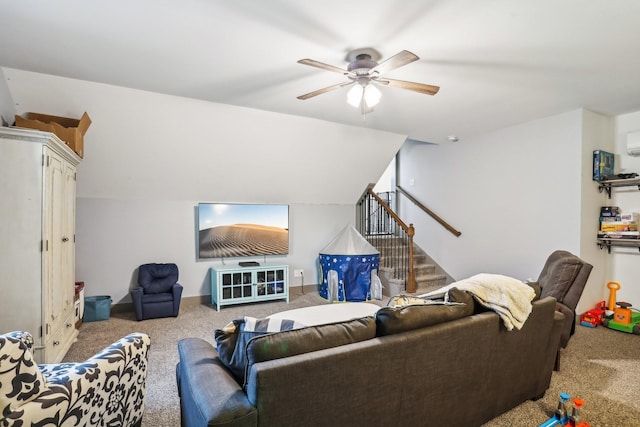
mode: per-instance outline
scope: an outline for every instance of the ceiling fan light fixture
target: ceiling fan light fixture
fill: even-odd
[[[355,108],[359,108],[361,103],[364,91],[364,87],[359,84],[355,84],[347,93],[347,103]]]
[[[376,86],[372,84],[368,84],[364,89],[364,99],[368,107],[373,107],[379,103],[382,94]]]
[[[305,100],[346,86],[353,85],[347,94],[347,100],[348,104],[361,110],[363,116],[373,111],[373,107],[380,103],[381,93],[376,86],[378,84],[412,91],[429,95],[435,95],[440,87],[425,84],[382,77],[384,74],[415,61],[419,60],[418,56],[408,51],[404,50],[379,63],[380,53],[371,48],[364,48],[349,52],[347,56],[348,67],[345,69],[310,59],[300,59],[298,63],[341,74],[347,77],[347,82],[332,85],[297,97],[298,99]]]
[[[380,102],[381,94],[378,88],[371,84],[365,84],[364,86],[360,84],[356,84],[347,93],[347,103],[355,108],[361,108],[364,106],[365,110],[369,110]]]

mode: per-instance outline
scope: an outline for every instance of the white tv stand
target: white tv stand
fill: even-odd
[[[289,303],[288,265],[264,263],[258,266],[242,267],[238,265],[220,266],[210,268],[211,278],[211,293],[212,303],[220,311],[221,306],[235,304],[278,299],[285,299]]]

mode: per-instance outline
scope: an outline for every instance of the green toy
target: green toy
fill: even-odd
[[[602,321],[603,326],[620,331],[640,335],[640,312],[636,309],[628,302],[616,301],[616,293],[621,287],[620,282],[609,282],[606,287],[610,290],[609,303],[609,313],[614,312],[611,314],[606,316]]]
[[[626,323],[622,323],[617,321],[612,318],[605,318],[603,321],[603,325],[608,328],[628,333],[632,333],[640,336],[640,313],[636,311],[632,311],[630,314],[630,322]]]

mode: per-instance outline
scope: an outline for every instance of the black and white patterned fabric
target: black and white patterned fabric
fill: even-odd
[[[128,335],[82,363],[71,363],[36,365],[31,353],[34,338],[27,332],[20,331],[0,335],[0,427],[46,426],[139,426],[143,415],[150,340],[146,334],[136,333]]]

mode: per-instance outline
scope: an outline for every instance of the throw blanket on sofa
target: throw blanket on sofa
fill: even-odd
[[[422,297],[436,297],[444,294],[447,301],[447,291],[454,287],[469,292],[482,305],[494,311],[500,316],[508,330],[521,329],[532,310],[531,302],[535,296],[533,288],[519,280],[507,276],[483,273],[451,284],[426,294],[420,295]]]

